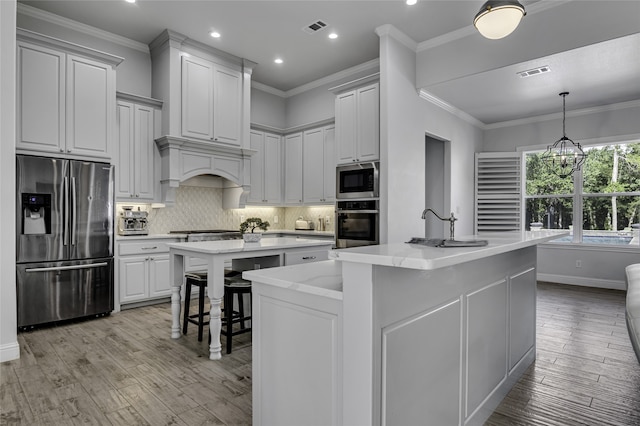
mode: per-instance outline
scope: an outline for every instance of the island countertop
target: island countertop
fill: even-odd
[[[171,243],[166,244],[171,248],[182,250],[196,251],[201,253],[214,254],[254,251],[263,251],[303,247],[326,246],[332,243],[327,241],[290,237],[278,237],[274,238],[262,238],[260,242],[256,243],[245,243],[242,239],[234,240],[210,241]]]
[[[483,239],[488,241],[488,245],[480,247],[431,247],[415,244],[399,243],[375,245],[336,250],[330,252],[329,257],[336,260],[358,263],[414,269],[431,270],[451,266],[465,262],[484,258],[518,249],[535,245],[567,235],[568,231],[528,231],[526,232],[509,232],[489,233],[481,235],[458,237],[459,240],[466,240]]]

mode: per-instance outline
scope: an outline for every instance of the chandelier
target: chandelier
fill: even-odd
[[[566,116],[566,97],[570,92],[563,92],[558,95],[563,96],[563,136],[552,145],[548,146],[546,151],[543,155],[542,159],[550,171],[562,178],[567,177],[578,171],[585,160],[586,156],[580,144],[573,141],[566,136],[565,126]]]

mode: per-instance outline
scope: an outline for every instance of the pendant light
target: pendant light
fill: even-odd
[[[578,171],[585,160],[586,156],[580,144],[573,141],[566,136],[565,126],[566,116],[566,97],[570,92],[563,92],[558,95],[563,96],[563,136],[552,145],[548,146],[547,150],[544,154],[542,158],[549,170],[562,178],[567,177]]]
[[[474,19],[474,25],[485,38],[492,39],[500,39],[512,33],[518,26],[522,18],[526,13],[524,7],[517,0],[503,1],[498,1],[488,0],[482,7]]]

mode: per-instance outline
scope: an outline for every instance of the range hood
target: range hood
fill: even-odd
[[[163,202],[168,206],[174,205],[176,200],[176,192],[181,182],[203,175],[211,175],[223,178],[223,209],[244,208],[251,188],[250,181],[250,157],[258,151],[204,141],[200,141],[167,135],[155,140],[159,149],[161,160],[161,173],[160,182]]]

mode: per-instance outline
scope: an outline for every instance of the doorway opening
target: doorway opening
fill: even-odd
[[[450,154],[449,142],[426,134],[425,139],[425,208],[430,208],[437,212],[441,216],[446,217],[449,215],[448,206],[450,202],[449,164]],[[445,234],[448,230],[449,223],[441,221],[433,215],[429,214],[425,220],[425,238],[444,238]]]

